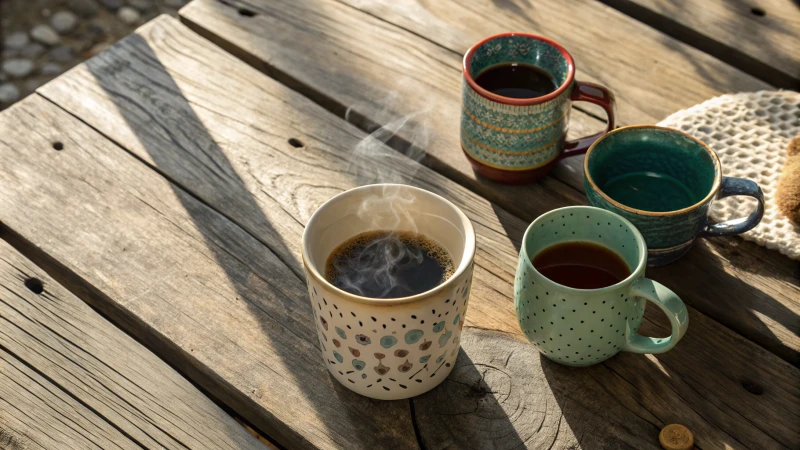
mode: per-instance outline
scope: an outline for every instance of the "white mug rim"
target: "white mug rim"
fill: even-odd
[[[440,195],[414,186],[390,183],[380,183],[353,188],[331,197],[314,212],[305,227],[302,239],[302,252],[303,264],[307,273],[317,282],[341,298],[375,306],[387,306],[412,303],[430,298],[450,288],[465,273],[472,263],[476,249],[476,240],[474,228],[468,217],[454,204]],[[456,271],[444,282],[429,290],[412,296],[386,299],[379,299],[361,296],[347,292],[333,285],[320,274],[315,265],[310,263],[306,255],[310,254],[309,231],[314,225],[315,220],[322,215],[325,210],[342,197],[354,195],[362,190],[391,187],[410,190],[416,193],[433,197],[454,211],[461,221],[465,232],[464,247],[464,252]]]

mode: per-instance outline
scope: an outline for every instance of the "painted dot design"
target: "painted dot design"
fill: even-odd
[[[345,385],[359,384],[367,387],[368,391],[383,392],[407,389],[447,374],[457,358],[460,332],[464,324],[464,316],[468,303],[472,267],[467,270],[466,282],[462,282],[446,297],[437,299],[424,310],[405,308],[397,308],[394,314],[391,308],[369,309],[360,304],[352,305],[323,292],[322,288],[309,283],[308,290],[321,348],[326,362],[334,375]],[[334,333],[333,346],[325,346],[331,341],[326,333]]]
[[[533,271],[529,262],[521,258],[518,265],[515,281],[515,309],[520,326],[528,340],[546,357],[565,364],[578,366],[598,363],[616,354],[624,346],[627,337],[636,330],[641,322],[646,301],[613,291],[601,294],[585,295],[566,291]],[[539,240],[544,247],[569,240],[587,240],[617,249],[623,254],[634,255],[639,250],[634,236],[616,220],[609,221],[606,215],[587,208],[583,211],[563,212],[552,213],[552,217],[540,221],[529,232],[528,239]]]

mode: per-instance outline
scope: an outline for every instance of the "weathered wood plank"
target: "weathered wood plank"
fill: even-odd
[[[421,5],[412,0],[356,4],[389,21],[398,21],[402,28],[331,0],[255,1],[243,6],[257,12],[254,17],[239,16],[236,1],[196,0],[181,11],[182,18],[196,29],[254,65],[336,111],[329,103],[347,106],[378,123],[386,123],[405,115],[433,108],[427,116],[427,127],[411,124],[397,131],[400,136],[429,136],[425,148],[436,162],[425,164],[529,222],[542,212],[563,204],[554,194],[576,203],[586,202],[582,196],[569,195],[561,184],[550,178],[528,187],[507,187],[477,179],[459,149],[460,52],[481,36],[507,28],[534,29],[531,19],[475,1],[463,6],[448,0]],[[658,280],[676,288],[686,302],[793,363],[800,366],[800,280],[797,263],[781,255],[742,240],[725,238],[700,241],[695,249],[679,263],[654,272]],[[729,67],[675,42],[668,45],[651,43],[649,48],[628,51],[627,47],[644,45],[629,39],[607,47],[624,44],[626,50],[615,53],[620,59],[609,58],[591,63],[583,74],[599,73],[602,77],[593,81],[615,81],[621,110],[626,121],[655,121],[673,108],[679,108],[727,89],[757,89],[765,86]],[[628,61],[632,55],[651,62],[655,55],[671,68],[662,73],[666,77],[679,68],[687,69],[656,90],[641,96],[634,79],[642,79],[642,71],[611,66],[608,61]],[[565,22],[575,25],[567,33],[543,18],[535,21],[549,34],[579,51],[577,67],[598,57],[582,45],[572,31],[588,40],[592,27],[577,25],[576,18],[563,12]],[[603,29],[621,29],[637,34],[640,26],[609,8],[591,3],[585,7],[601,15],[612,14]],[[556,175],[582,191],[582,168],[563,164]],[[714,85],[685,67],[689,62],[697,64],[697,69],[732,77],[729,84]],[[68,100],[65,89],[58,101],[74,112],[82,108],[79,102]],[[576,2],[546,2],[554,8],[574,8]],[[642,42],[656,41],[654,31],[641,31]],[[402,26],[440,43],[436,45],[405,30]],[[665,83],[666,78],[647,76],[647,83]],[[701,274],[719,282],[712,291]],[[690,62],[681,60],[679,52],[688,52]],[[629,86],[614,78],[622,72]],[[576,17],[589,20],[582,8]],[[668,91],[680,87],[681,95]],[[638,52],[651,52],[648,58]]]
[[[710,54],[742,70],[777,87],[800,90],[800,57],[797,52],[800,47],[800,8],[793,0],[761,0],[757,2],[739,0],[717,1],[689,0],[601,0],[606,4],[681,41]]]
[[[264,447],[228,415],[159,358],[99,315],[6,243],[0,240],[0,382],[0,447],[15,449],[38,448],[55,449],[170,448],[259,449]]]
[[[250,235],[52,103],[36,95],[0,113],[0,189],[7,189],[0,200],[0,220],[4,225],[2,235],[68,287],[189,378],[276,440],[294,448],[416,448],[407,402],[378,404],[351,393],[330,377],[320,359],[317,338],[304,282],[269,250]]]
[[[372,146],[368,157],[354,159],[353,152],[366,135],[284,86],[239,63],[169,19],[161,18],[82,66],[42,89],[41,93],[118,142],[135,155],[198,196],[266,244],[297,273],[302,270],[298,246],[304,225],[317,206],[335,194],[363,182],[386,178],[411,184],[439,193],[459,205],[475,223],[478,241],[475,275],[467,323],[471,326],[519,335],[510,295],[519,242],[526,223],[443,177],[380,145]],[[669,416],[702,429],[709,448],[734,436],[743,441],[762,442],[777,448],[798,440],[784,421],[775,422],[771,437],[759,429],[761,405],[750,405],[744,389],[732,381],[718,388],[693,378],[711,370],[726,373],[743,373],[758,383],[775,384],[775,391],[792,394],[769,399],[788,411],[798,411],[797,382],[798,370],[743,339],[738,345],[769,360],[774,371],[758,372],[744,355],[733,355],[719,342],[689,339],[678,348],[695,356],[678,356],[699,365],[665,375],[652,357],[635,356],[642,376],[660,392],[701,388],[718,397],[733,395],[743,396],[742,403],[734,403],[732,409],[706,410],[707,400],[697,396],[656,398],[611,376],[586,388],[587,396],[601,398],[600,407],[617,413],[623,418],[609,425],[600,418],[592,419],[590,435],[610,449],[625,441],[620,435],[639,434],[625,430],[656,430],[657,417]],[[732,334],[692,309],[691,315],[701,317],[689,330],[699,336]],[[545,395],[524,399],[531,411],[545,411],[548,407]],[[544,443],[555,438],[557,430],[546,426],[535,432]],[[606,364],[618,373],[629,360],[615,358]],[[707,365],[701,363],[707,354],[718,354],[721,360]],[[587,380],[576,378],[568,386],[580,390]],[[82,98],[86,108],[70,100],[67,91]],[[618,400],[602,392],[625,392]],[[146,71],[126,69],[126,62],[133,67],[148,67]],[[642,440],[634,442],[645,448],[653,444]],[[735,411],[739,419],[721,419]],[[573,432],[563,429],[560,440]],[[547,391],[547,384],[533,383]]]
[[[454,179],[472,188],[477,182],[468,163],[459,150],[460,74],[461,57],[470,45],[489,35],[512,30],[532,31],[555,39],[569,50],[576,60],[577,78],[606,85],[617,95],[618,124],[656,123],[669,114],[725,92],[771,88],[767,84],[597,2],[546,0],[532,4],[525,0],[473,1],[467,0],[445,0],[430,2],[415,0],[195,0],[180,11],[181,18],[195,30],[260,69],[339,112],[349,108],[354,120],[364,118],[381,124],[415,112],[431,110],[428,154]],[[582,191],[581,157],[566,160],[557,176]],[[527,200],[523,190],[491,186],[509,200]],[[598,127],[581,114],[572,114],[571,123],[583,129]],[[398,133],[406,140],[412,140],[413,126]],[[242,16],[240,9],[255,14]]]
[[[68,449],[142,449],[139,445],[129,439],[86,407],[63,392],[45,378],[5,351],[0,349],[0,436],[0,448],[12,450],[45,449],[63,448]]]
[[[551,203],[560,196],[574,195],[562,184],[548,178],[526,188],[489,183],[477,176],[460,149],[458,137],[460,122],[461,54],[430,42],[403,29],[332,0],[272,1],[246,2],[204,0],[192,2],[182,10],[182,20],[197,32],[255,67],[314,100],[363,129],[370,131],[388,123],[390,129],[402,124],[391,136],[391,144],[407,154],[409,144],[424,149],[424,153],[414,155],[428,166],[493,201],[506,202],[515,198],[519,204],[504,206],[514,213],[542,201]],[[603,122],[574,108],[569,118],[572,137],[589,135],[604,128]],[[559,169],[574,187],[582,186],[582,156],[562,161]],[[240,8],[254,12],[254,17],[240,16]]]
[[[795,448],[800,442],[800,433],[795,425],[800,419],[800,383],[793,379],[797,370],[727,329],[716,327],[710,319],[692,309],[690,321],[692,329],[672,352],[644,357],[624,352],[607,363],[576,370],[552,362],[541,355],[522,336],[465,327],[461,343],[462,350],[451,374],[440,388],[414,399],[417,422],[426,448],[514,449],[521,448],[594,449],[598,448],[659,449],[658,432],[669,423],[682,423],[694,433],[698,448]],[[744,435],[720,433],[714,428],[730,429],[739,420],[733,412],[746,402],[764,418],[757,422],[763,435]],[[669,335],[669,324],[646,314],[641,332],[655,335]],[[694,411],[670,402],[675,396],[699,405]],[[673,376],[684,373],[667,388],[657,378]],[[787,397],[796,399],[788,411],[776,403]],[[748,364],[728,366],[726,359],[732,355]],[[692,332],[708,326],[715,331],[710,335]],[[632,413],[640,420],[628,420]],[[754,383],[752,376],[764,381]],[[661,405],[653,410],[650,404]],[[780,380],[772,384],[765,380]]]

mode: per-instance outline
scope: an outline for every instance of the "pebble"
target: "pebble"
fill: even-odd
[[[119,9],[122,5],[122,0],[100,0],[100,1],[104,7],[112,11],[115,11]]]
[[[138,10],[143,12],[149,9],[153,6],[153,0],[127,0],[127,3]]]
[[[10,83],[0,84],[0,103],[8,104],[12,103],[18,99],[20,95],[20,93],[17,87]]]
[[[33,62],[29,60],[25,59],[10,59],[2,62],[2,68],[6,73],[12,77],[17,78],[21,78],[26,76],[32,72],[35,66]]]
[[[45,51],[45,47],[38,43],[33,42],[27,45],[20,51],[20,55],[25,58],[34,59],[41,55]]]
[[[53,28],[59,33],[63,35],[68,33],[72,31],[76,27],[78,20],[77,16],[73,13],[69,11],[57,11],[51,18],[50,23]]]
[[[70,9],[77,14],[83,17],[90,17],[96,14],[99,8],[98,4],[93,0],[69,0],[67,4]]]
[[[59,62],[66,62],[71,60],[75,58],[75,53],[72,48],[63,45],[54,48],[49,51],[48,54],[49,59]]]
[[[58,43],[60,39],[57,33],[48,25],[41,24],[37,25],[31,29],[30,34],[34,40],[46,45],[54,45]]]
[[[39,69],[42,74],[49,75],[59,74],[63,71],[61,66],[59,64],[50,62],[44,65]]]
[[[124,23],[129,25],[133,25],[139,20],[140,16],[139,12],[131,7],[126,6],[119,9],[118,14],[118,18]]]
[[[5,48],[17,50],[21,49],[29,43],[29,38],[27,34],[23,32],[16,32],[7,36],[4,40],[4,44]]]

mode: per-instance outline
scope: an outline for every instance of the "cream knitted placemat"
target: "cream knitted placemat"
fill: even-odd
[[[793,259],[800,260],[800,229],[781,214],[775,203],[775,195],[782,168],[786,160],[789,141],[800,134],[800,93],[789,91],[760,91],[751,93],[740,93],[720,96],[673,114],[658,124],[664,126],[679,129],[706,143],[717,152],[721,160],[723,175],[727,176],[747,178],[757,182],[763,190],[766,202],[765,214],[760,224],[742,236],[768,248],[777,250]],[[714,221],[719,221],[747,216],[756,207],[756,201],[750,197],[736,196],[714,201],[709,214]]]

